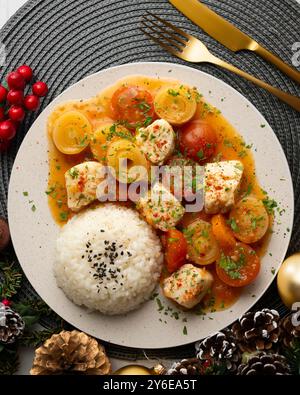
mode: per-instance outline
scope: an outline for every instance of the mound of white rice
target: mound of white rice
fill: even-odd
[[[140,219],[138,213],[131,209],[111,204],[107,204],[94,209],[90,209],[73,217],[63,228],[57,240],[57,255],[54,270],[58,285],[72,301],[78,305],[83,305],[93,310],[97,310],[106,314],[121,314],[137,308],[145,301],[149,299],[160,277],[163,259],[160,240],[152,229],[144,220]]]

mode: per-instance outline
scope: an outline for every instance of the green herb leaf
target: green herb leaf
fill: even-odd
[[[230,219],[226,221],[230,226],[233,231],[237,233],[239,232],[239,229],[235,219],[233,218]]]
[[[168,95],[169,94],[175,97],[179,95],[180,93],[179,92],[174,90],[175,89],[169,89],[168,91]]]
[[[274,209],[279,206],[278,205],[276,201],[272,199],[268,199],[270,198],[268,196],[267,198],[263,200],[263,203],[265,207],[269,214],[274,214]]]

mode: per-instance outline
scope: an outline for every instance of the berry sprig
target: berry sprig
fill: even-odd
[[[15,137],[18,126],[23,120],[27,111],[36,111],[40,104],[40,98],[46,96],[48,89],[47,84],[42,81],[37,81],[33,83],[31,87],[32,93],[28,94],[24,97],[24,91],[27,85],[30,85],[33,78],[33,70],[27,65],[22,65],[15,71],[13,71],[8,74],[6,79],[7,87],[0,84],[0,152],[6,150],[9,146],[11,140]]]

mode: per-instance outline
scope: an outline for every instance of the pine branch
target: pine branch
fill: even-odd
[[[293,373],[297,375],[300,375],[300,340],[295,340],[291,348],[284,348],[283,353],[287,359],[291,367]]]
[[[10,375],[14,374],[17,370],[19,366],[19,359],[18,355],[17,350],[14,346],[14,348],[4,347],[0,353],[0,375]]]
[[[9,298],[9,299],[16,294],[21,286],[22,279],[23,277],[22,273],[15,267],[14,263],[2,262],[0,262],[0,268],[2,276],[2,279],[0,285],[0,297],[3,298]]]
[[[32,300],[27,300],[13,303],[12,308],[21,315],[25,323],[27,329],[39,321],[43,317],[49,317],[53,318],[56,322],[60,322],[61,318],[52,311],[46,303],[41,300],[34,299]]]
[[[24,333],[23,335],[19,340],[19,344],[26,347],[38,347],[54,334],[59,333],[62,329],[62,327],[56,327],[56,328],[48,330],[35,331],[29,332]]]

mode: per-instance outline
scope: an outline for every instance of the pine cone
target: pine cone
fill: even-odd
[[[264,309],[257,312],[246,312],[237,322],[233,324],[232,329],[233,334],[239,347],[243,352],[247,352],[267,350],[271,349],[278,341],[279,335],[279,321],[280,317],[278,312],[275,310]]]
[[[166,375],[200,375],[202,371],[202,365],[198,358],[192,358],[188,359],[184,359],[179,362],[175,362],[167,372]]]
[[[53,335],[50,339],[46,340],[44,344],[35,351],[35,356],[32,368],[30,372],[31,375],[48,375],[71,374],[102,375],[110,373],[111,369],[111,365],[103,347],[93,338],[76,330],[71,331],[63,331],[58,334]]]
[[[279,326],[280,330],[280,339],[284,346],[288,348],[292,348],[295,341],[300,341],[300,324],[296,325],[293,324],[293,315],[295,319],[296,322],[296,318],[297,318],[295,313],[290,313],[290,314],[283,318],[282,319]]]
[[[239,366],[237,375],[290,375],[291,371],[286,358],[282,355],[273,353],[259,352],[249,356],[247,361]]]
[[[214,335],[208,337],[202,341],[196,344],[197,357],[201,360],[209,360],[215,365],[219,366],[223,365],[228,371],[233,372],[237,370],[237,365],[241,359],[241,354],[237,345],[234,339],[230,330],[226,329],[225,330]]]
[[[25,323],[19,314],[14,311],[8,306],[7,306],[0,302],[0,342],[5,344],[9,344],[14,343],[19,336],[21,336],[25,327]]]

